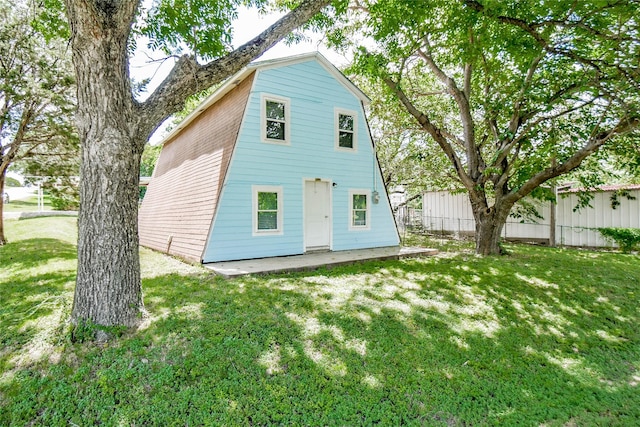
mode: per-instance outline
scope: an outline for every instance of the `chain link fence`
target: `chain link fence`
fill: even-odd
[[[475,233],[475,221],[471,219],[430,216],[422,216],[422,210],[408,207],[400,206],[395,213],[396,222],[401,234],[408,231],[423,232],[438,236],[447,236],[457,238],[472,238]],[[603,238],[597,230],[593,228],[561,225],[556,225],[555,244],[561,246],[592,247],[616,247],[613,243]],[[502,232],[503,239],[510,241],[518,241],[545,244],[549,244],[551,237],[550,224],[532,223],[513,221],[507,221]]]

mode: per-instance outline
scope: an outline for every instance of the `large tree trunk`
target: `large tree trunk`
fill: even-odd
[[[72,32],[73,59],[76,72],[78,95],[77,127],[81,142],[81,166],[77,280],[71,320],[75,324],[90,322],[101,325],[119,325],[134,326],[140,318],[142,307],[138,245],[137,210],[140,159],[145,139],[138,134],[135,102],[132,98],[128,73],[127,40],[136,5],[114,8],[109,2],[96,3],[97,9],[67,6]]]
[[[2,196],[4,192],[5,179],[6,173],[6,169],[1,171],[0,172],[0,246],[6,245],[7,241],[4,232],[4,222],[3,218],[4,200]]]
[[[78,266],[76,288],[71,319],[75,323],[81,323],[89,320],[99,325],[121,325],[134,326],[140,318],[142,305],[139,262],[137,217],[138,211],[138,189],[140,152],[132,147],[131,140],[114,126],[103,130],[104,134],[83,138],[80,193],[81,203],[78,221],[79,236],[78,245]]]
[[[488,207],[486,203],[479,202],[472,199],[472,206],[475,222],[475,231],[476,253],[480,255],[497,255],[503,253],[500,245],[501,239],[501,234],[512,206],[506,205],[498,201],[494,206]]]

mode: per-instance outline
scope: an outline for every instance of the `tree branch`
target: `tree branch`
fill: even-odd
[[[33,109],[30,105],[23,110],[17,130],[12,141],[9,145],[9,150],[1,156],[0,171],[3,171],[7,169],[15,157],[22,144],[27,128],[27,127],[33,116]]]
[[[421,197],[422,196],[421,192],[410,197],[403,202],[398,205],[398,207],[400,207],[408,205],[408,203]]]
[[[470,101],[471,95],[471,81],[473,70],[472,63],[469,61],[464,64],[464,75],[463,92],[468,102]],[[475,39],[472,27],[469,30],[469,40],[471,45],[475,45]]]
[[[221,81],[238,71],[272,47],[293,30],[307,21],[324,7],[330,4],[330,0],[304,0],[300,5],[253,39],[225,56],[203,65],[198,64],[193,56],[185,55],[180,58],[168,76],[147,100],[139,105],[141,125],[141,130],[149,135],[167,118],[174,113],[182,109],[185,101],[188,97]]]
[[[522,123],[522,116],[520,113],[527,90],[530,86],[534,75],[540,62],[544,56],[544,54],[535,57],[528,70],[520,91],[514,104],[513,114],[508,127],[509,130],[514,136],[518,128]]]
[[[459,89],[455,81],[446,74],[435,62],[430,50],[429,41],[425,39],[425,49],[418,49],[417,53],[425,62],[429,68],[447,89],[448,93],[452,96],[458,107],[463,127],[463,139],[465,143],[467,154],[469,174],[475,181],[479,176],[479,153],[475,141],[475,129],[469,101],[464,92]],[[470,66],[465,72],[471,73]]]
[[[612,67],[625,76],[628,81],[636,87],[640,87],[636,75],[635,77],[619,64],[613,63],[606,64],[603,60],[587,58],[576,53],[575,51],[567,49],[561,49],[554,46],[537,31],[538,28],[546,26],[545,23],[552,24],[560,27],[559,20],[548,20],[536,23],[531,23],[521,19],[503,15],[499,15],[492,17],[500,22],[512,25],[518,27],[528,34],[547,52],[569,58],[579,63],[595,70],[601,75],[605,74],[602,69],[602,65]],[[463,0],[465,5],[476,12],[486,14],[486,7],[476,0]],[[571,22],[567,23],[568,15],[563,22],[565,27],[572,27]],[[602,10],[606,8],[615,6],[615,4],[606,6]],[[598,35],[593,28],[592,34]],[[637,42],[637,39],[633,38],[631,42]]]
[[[394,92],[401,102],[409,112],[418,122],[425,131],[427,131],[441,148],[452,163],[460,179],[467,189],[473,188],[474,184],[471,178],[466,174],[462,163],[440,129],[435,126],[430,120],[428,116],[418,110],[413,104],[395,81],[388,77],[384,77],[385,84]]]
[[[624,117],[614,126],[611,129],[602,131],[592,135],[582,148],[577,151],[563,163],[547,168],[536,174],[517,190],[505,197],[505,202],[515,203],[532,192],[536,188],[548,180],[567,173],[579,167],[583,160],[590,155],[595,152],[602,146],[614,137],[628,133],[640,127],[640,117]]]
[[[524,137],[528,135],[528,132],[536,126],[546,121],[555,119],[579,110],[592,102],[596,99],[591,99],[575,106],[561,111],[551,115],[545,115],[526,125],[523,131],[519,132],[519,134],[509,138],[505,138],[501,143],[498,154],[492,162],[490,167],[496,167],[506,158],[514,147],[518,146]],[[572,85],[553,94],[543,105],[548,106],[555,105],[558,101],[562,100],[561,93],[566,95],[578,89],[577,85]],[[534,115],[540,113],[540,111],[532,111],[521,117],[520,117],[518,125],[513,132],[516,133],[519,127],[526,122]]]

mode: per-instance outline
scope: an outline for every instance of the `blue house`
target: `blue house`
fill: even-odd
[[[301,254],[316,251],[338,251],[399,245],[399,237],[364,112],[368,97],[321,55],[314,53],[280,59],[253,63],[232,77],[167,136],[139,213],[140,241],[142,245],[190,260],[204,263]]]

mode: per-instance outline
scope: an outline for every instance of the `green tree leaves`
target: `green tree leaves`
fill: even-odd
[[[469,193],[477,221],[498,228],[499,217],[484,221],[483,217],[498,212],[503,219],[513,205],[544,183],[578,168],[584,160],[604,146],[615,146],[639,130],[640,116],[638,97],[640,90],[638,60],[640,49],[640,24],[637,18],[638,0],[607,2],[597,0],[574,1],[564,0],[459,0],[455,1],[427,0],[408,2],[393,0],[361,0],[353,10],[350,22],[369,39],[357,51],[354,70],[387,86],[420,126],[446,155],[459,182]]]
[[[230,50],[232,34],[231,30],[232,22],[237,16],[237,9],[242,2],[241,0],[157,0],[151,9],[143,13],[143,19],[140,23],[139,33],[149,38],[149,47],[155,50],[160,50],[169,55],[179,55],[187,52],[191,52],[204,59],[213,59],[221,56]]]
[[[629,253],[640,244],[640,229],[630,228],[597,228],[598,232],[607,239],[615,242],[624,253]]]
[[[73,126],[74,100],[74,81],[71,70],[71,62],[64,37],[68,36],[67,27],[61,19],[61,9],[47,9],[46,6],[55,6],[55,1],[46,0],[43,4],[14,4],[4,0],[0,0],[0,18],[4,24],[0,28],[0,194],[8,166],[19,162],[19,168],[31,175],[49,176],[66,178],[78,172],[78,140]],[[5,241],[2,231],[2,221],[0,217],[0,245]],[[42,18],[52,19],[46,23],[41,22]]]

